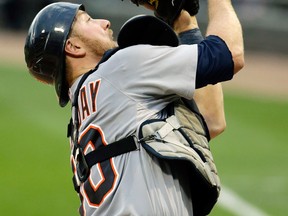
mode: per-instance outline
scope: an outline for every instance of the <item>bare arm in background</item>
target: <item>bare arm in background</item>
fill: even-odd
[[[211,139],[219,135],[224,131],[226,127],[226,123],[224,109],[224,105],[222,87],[221,83],[214,85],[209,85],[199,89],[195,89],[194,99],[198,107],[200,112],[203,116],[207,124],[209,131]],[[190,16],[188,12],[183,11],[179,17],[175,22],[173,27],[176,33],[178,34],[185,31],[197,28],[199,28],[196,17],[194,16]]]
[[[234,64],[234,74],[240,71],[244,66],[244,46],[242,28],[236,13],[231,3],[231,0],[208,0],[208,14],[209,20],[207,29],[206,36],[212,35],[216,35],[223,39],[226,43],[232,55],[233,60]],[[200,111],[204,117],[208,126],[211,138],[212,138],[220,134],[226,128],[226,123],[224,109],[223,95],[221,83],[214,85],[209,85],[203,88],[196,90],[194,97]]]
[[[230,0],[208,0],[208,16],[209,20],[207,29],[206,36],[212,35],[216,35],[223,39],[226,43],[232,55],[234,63],[234,74],[241,70],[244,65],[244,50],[242,29],[241,25]]]
[[[198,107],[200,112],[203,116],[206,122],[207,126],[209,130],[211,140],[213,138],[214,138],[220,134],[225,130],[226,126],[226,122],[224,108],[224,103],[223,96],[222,87],[221,83],[219,83],[215,85],[209,85],[195,91],[194,98],[195,101]]]
[[[217,35],[225,41],[232,55],[234,66],[234,74],[243,68],[244,64],[244,50],[242,28],[231,2],[231,0],[208,0],[208,15],[209,19],[206,36],[213,35]],[[194,99],[207,124],[211,139],[222,133],[226,127],[226,123],[224,109],[223,94],[221,82],[215,85],[209,85],[196,90],[194,95]],[[187,11],[182,11],[179,17],[174,23],[174,29],[177,34],[191,29],[198,28],[196,17],[191,17]],[[146,5],[146,7],[153,10],[153,7]]]

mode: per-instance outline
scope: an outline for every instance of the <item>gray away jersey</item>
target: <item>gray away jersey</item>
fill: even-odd
[[[137,135],[138,128],[142,122],[148,119],[161,118],[161,110],[171,102],[180,97],[191,99],[195,88],[195,81],[197,62],[197,45],[184,45],[174,48],[164,46],[158,47],[147,45],[137,45],[119,51],[99,66],[98,70],[88,76],[81,88],[78,99],[80,127],[79,134],[79,142],[81,146],[85,146],[84,152],[86,154],[102,145],[106,145],[133,134]],[[99,215],[104,216],[131,215],[152,216],[179,215],[184,216],[193,215],[193,211],[189,186],[186,178],[179,172],[180,168],[174,168],[150,155],[140,146],[139,150],[120,155],[93,166],[89,177],[85,183],[81,185],[80,192],[81,206],[79,210],[82,215]],[[73,97],[80,78],[79,77],[70,89],[71,101]]]

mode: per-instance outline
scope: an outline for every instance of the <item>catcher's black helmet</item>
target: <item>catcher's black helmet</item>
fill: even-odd
[[[84,5],[64,2],[57,2],[49,5],[42,9],[35,17],[29,29],[24,49],[25,55],[25,60],[30,73],[37,79],[45,83],[55,85],[56,92],[59,98],[59,104],[62,108],[69,102],[68,89],[65,72],[65,58],[64,47],[76,14],[79,9],[85,10]]]

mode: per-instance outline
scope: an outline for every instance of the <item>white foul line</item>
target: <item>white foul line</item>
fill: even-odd
[[[247,202],[240,197],[231,190],[227,188],[222,186],[220,196],[218,201],[218,205],[229,211],[235,215],[236,216],[270,216],[261,210]]]

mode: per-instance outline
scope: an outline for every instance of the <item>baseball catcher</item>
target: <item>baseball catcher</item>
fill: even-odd
[[[70,100],[72,116],[68,128],[71,151],[71,162],[74,186],[81,202],[79,210],[80,215],[102,216],[113,215],[135,215],[199,216],[209,214],[219,196],[220,184],[215,165],[208,144],[210,127],[216,116],[211,116],[208,126],[192,100],[198,90],[204,92],[208,85],[230,80],[243,66],[243,40],[241,32],[241,26],[229,0],[209,0],[208,6],[210,22],[205,39],[201,37],[193,29],[191,14],[196,14],[200,6],[194,3],[192,8],[186,1],[172,1],[165,6],[162,1],[134,1],[134,3],[153,9],[156,16],[135,16],[123,25],[116,42],[114,39],[110,21],[103,19],[93,19],[85,10],[84,5],[65,2],[52,3],[41,10],[36,16],[30,26],[24,48],[25,58],[30,74],[43,83],[54,85],[60,106],[64,108]],[[218,108],[212,98],[208,103],[197,103],[214,111]],[[205,99],[214,97],[205,94]]]

